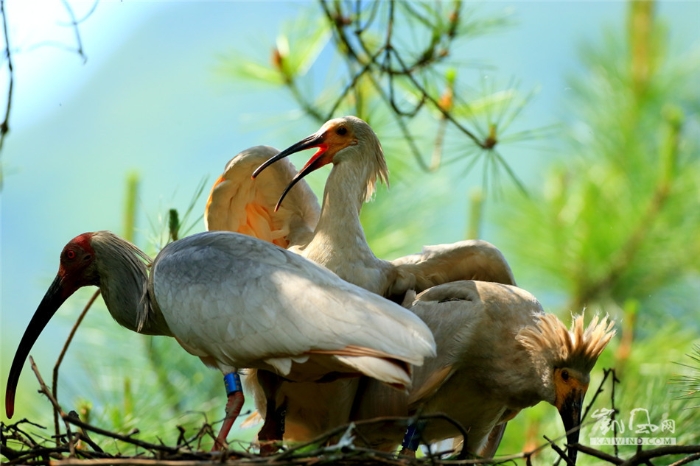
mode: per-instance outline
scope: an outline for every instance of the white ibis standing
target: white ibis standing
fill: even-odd
[[[292,381],[316,381],[340,376],[365,374],[404,389],[410,385],[410,365],[421,365],[425,357],[434,355],[435,345],[430,331],[421,320],[401,307],[346,282],[324,269],[292,253],[251,237],[229,232],[205,232],[168,244],[157,256],[148,274],[147,256],[132,244],[107,231],[78,235],[63,248],[57,276],[44,297],[23,336],[11,367],[6,394],[6,411],[9,418],[13,415],[16,386],[24,362],[35,340],[62,303],[78,288],[89,285],[99,286],[109,312],[119,324],[138,333],[174,336],[184,349],[224,373],[228,391],[227,416],[214,447],[221,446],[243,403],[243,396],[236,373],[241,368],[260,368]]]
[[[446,413],[468,431],[467,451],[483,456],[489,435],[495,428],[516,416],[520,410],[544,401],[557,407],[567,433],[567,444],[578,443],[581,408],[589,383],[589,375],[600,355],[614,334],[613,322],[595,317],[585,329],[583,316],[576,316],[569,330],[554,314],[545,314],[537,300],[529,293],[516,287],[488,282],[460,281],[434,287],[417,296],[410,309],[430,327],[436,340],[438,355],[414,371],[412,388],[408,396],[389,391],[369,380],[354,409],[353,420],[383,416],[412,415],[420,408],[421,414]],[[378,424],[371,428],[361,428],[362,436],[378,448],[393,450],[402,440],[406,427]],[[424,424],[422,436],[425,441],[434,442],[459,436],[459,432],[453,424],[441,419],[430,419]],[[577,450],[570,448],[567,456],[575,462]]]
[[[332,270],[342,278],[375,293],[400,300],[409,288],[420,292],[432,286],[457,280],[471,279],[516,284],[509,266],[498,249],[485,241],[471,240],[445,245],[427,247],[423,252],[390,262],[378,259],[368,245],[358,216],[363,203],[373,194],[377,180],[388,181],[388,171],[379,140],[369,125],[357,117],[347,116],[328,121],[315,133],[270,158],[255,171],[253,176],[260,176],[268,167],[294,153],[311,148],[319,149],[283,191],[277,205],[281,206],[283,200],[292,187],[306,175],[331,162],[333,167],[326,183],[320,217],[312,238],[307,244],[292,248],[303,256]]]

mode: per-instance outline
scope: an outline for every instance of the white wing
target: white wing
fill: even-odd
[[[165,247],[157,257],[153,267],[155,296],[171,331],[185,349],[203,358],[213,358],[221,368],[273,367],[285,376],[292,362],[303,362],[306,354],[331,354],[346,365],[373,363],[365,360],[384,356],[420,366],[424,357],[434,354],[434,343],[431,332],[418,317],[397,305],[342,280],[330,272],[293,253],[251,237],[229,232],[206,232],[186,238]]]
[[[207,204],[204,217],[206,228],[211,231],[220,230],[237,232],[271,242],[285,248],[294,245],[307,244],[319,219],[320,208],[317,198],[303,179],[292,188],[277,212],[273,211],[277,201],[296,173],[296,169],[289,160],[283,159],[264,170],[254,181],[251,177],[253,171],[265,161],[280,151],[268,146],[255,146],[240,153],[228,162],[223,173],[217,180],[212,188]]]
[[[425,246],[421,253],[411,255],[399,258],[390,262],[397,267],[397,278],[390,291],[390,295],[402,295],[408,290],[413,289],[420,292],[437,285],[463,280],[473,280],[515,285],[515,280],[509,265],[500,250],[488,242],[480,240],[467,240],[454,243],[430,246]]]

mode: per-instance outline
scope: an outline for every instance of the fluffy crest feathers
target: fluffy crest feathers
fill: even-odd
[[[369,153],[373,155],[371,162],[373,168],[367,180],[367,184],[365,192],[365,201],[369,201],[375,192],[377,180],[382,181],[388,188],[389,184],[389,172],[380,142],[378,138],[370,126],[362,120],[353,116],[349,116],[345,119],[352,121],[355,133],[358,139],[365,141],[369,144]]]
[[[516,339],[526,348],[533,358],[544,358],[555,367],[573,367],[587,374],[591,371],[600,355],[611,339],[615,335],[614,322],[606,316],[601,319],[596,315],[584,330],[584,315],[574,316],[571,328],[567,329],[563,323],[553,314],[546,314],[539,317],[538,325],[525,327],[518,332]]]

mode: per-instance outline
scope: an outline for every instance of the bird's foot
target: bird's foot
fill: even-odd
[[[275,441],[260,442],[260,456],[269,456],[273,455],[279,451],[280,447],[279,443]]]
[[[402,448],[399,454],[400,455],[408,456],[415,459],[416,451],[420,443],[423,430],[425,426],[425,421],[417,421],[417,422],[410,424],[407,429],[402,444]]]

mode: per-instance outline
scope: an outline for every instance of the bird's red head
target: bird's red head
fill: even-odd
[[[91,266],[94,262],[95,256],[95,252],[92,246],[91,241],[93,233],[84,233],[71,240],[63,249],[60,258],[60,262],[58,274],[64,281],[64,286],[74,285],[75,289],[74,288],[71,293],[82,286],[99,284],[99,279]]]
[[[7,384],[6,399],[6,411],[8,418],[13,417],[16,388],[23,365],[33,345],[48,322],[65,300],[82,286],[99,284],[99,277],[94,267],[95,253],[91,243],[92,233],[84,233],[71,240],[64,248],[61,254],[59,270],[54,280],[50,286],[25,331],[13,360]]]

